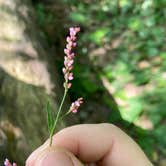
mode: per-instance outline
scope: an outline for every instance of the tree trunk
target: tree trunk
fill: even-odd
[[[48,99],[56,110],[57,103],[54,101],[59,101],[59,94],[61,94],[61,88],[59,88],[59,79],[55,68],[54,63],[51,59],[52,54],[50,53],[40,36],[41,32],[36,27],[35,22],[35,14],[29,0],[0,0],[0,73],[0,163],[7,157],[16,162],[20,165],[24,165],[24,162],[29,153],[44,141],[48,137],[46,119],[46,113],[44,110],[45,105]]]

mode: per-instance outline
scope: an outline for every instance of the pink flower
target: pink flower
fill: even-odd
[[[83,102],[83,98],[78,98],[76,101],[71,104],[69,112],[77,113],[77,111],[80,106]]]
[[[68,82],[74,79],[73,73],[72,72],[74,60],[75,54],[72,50],[77,45],[76,42],[76,34],[80,31],[80,27],[72,27],[69,29],[70,33],[69,31],[69,36],[67,36],[66,40],[67,42],[65,50],[64,48],[64,52],[66,55],[64,58],[64,66],[65,66],[62,70],[64,74],[65,81],[64,86],[67,90],[68,89],[70,88],[72,84]]]
[[[73,73],[69,73],[68,78],[68,80],[73,80],[74,76],[73,78]]]
[[[17,166],[17,164],[15,163],[11,164],[9,160],[7,159],[5,159],[4,164],[4,166]]]

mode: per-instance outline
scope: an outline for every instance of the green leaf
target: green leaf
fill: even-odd
[[[87,21],[87,19],[85,15],[81,13],[77,12],[74,12],[70,14],[70,18],[74,21],[80,23],[85,23],[83,22]]]
[[[131,17],[133,18],[129,19],[128,25],[131,30],[136,31],[140,31],[143,26],[143,20],[141,18],[137,17]]]
[[[138,118],[140,113],[141,113],[142,109],[142,105],[141,100],[138,99],[140,98],[129,98],[126,102],[128,106],[127,108],[123,108],[123,106],[120,110],[121,115],[123,119],[129,122],[133,122]]]
[[[158,143],[158,147],[162,153],[166,155],[166,149],[163,147],[166,147],[166,134],[165,136],[166,126],[164,124],[160,124],[154,131],[154,135],[156,138]]]
[[[91,41],[97,44],[101,44],[101,43],[103,39],[109,31],[111,29],[104,27],[103,28],[99,28],[90,35],[89,37]]]
[[[166,60],[166,52],[161,52],[161,54],[160,55],[163,60]]]
[[[47,115],[47,119],[48,127],[49,132],[51,132],[54,122],[53,116],[51,110],[50,102],[48,100],[46,108]]]

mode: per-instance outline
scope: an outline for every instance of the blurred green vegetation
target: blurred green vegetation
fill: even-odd
[[[94,96],[96,92],[105,90],[104,87],[113,95],[118,104],[121,116],[126,121],[140,127],[149,135],[145,136],[145,134],[138,130],[136,138],[138,142],[152,159],[156,162],[161,158],[166,155],[166,85],[166,40],[165,36],[166,22],[166,0],[108,0],[87,0],[83,1],[75,0],[62,0],[61,4],[65,5],[66,21],[64,23],[64,27],[68,27],[71,25],[80,25],[82,30],[79,41],[79,48],[80,60],[77,64],[74,70],[75,74],[75,78],[73,81],[73,87],[71,95],[82,96],[88,101],[88,98]],[[51,14],[45,11],[44,5],[39,2],[36,6],[40,26],[47,25],[51,23],[56,25],[57,21]],[[111,108],[111,101],[104,97],[104,103]],[[103,86],[96,84],[95,80],[100,80],[103,82]],[[110,121],[113,122],[111,115]],[[64,31],[61,36],[64,37]],[[47,38],[51,38],[46,34]],[[88,63],[85,59],[89,59]]]

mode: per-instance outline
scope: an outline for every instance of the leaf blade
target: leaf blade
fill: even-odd
[[[48,128],[49,132],[51,132],[54,122],[53,114],[52,113],[50,103],[48,100],[46,107],[47,116],[47,120]]]

